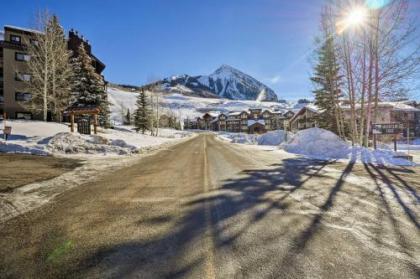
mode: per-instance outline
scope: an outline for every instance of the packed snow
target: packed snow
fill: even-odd
[[[326,160],[341,160],[339,159],[349,160],[354,162],[371,163],[377,165],[404,165],[406,166],[415,165],[415,163],[399,158],[395,158],[396,153],[388,149],[381,149],[373,150],[369,148],[358,146],[353,147],[349,144],[330,131],[318,128],[311,128],[305,130],[299,131],[288,143],[283,145],[284,150],[288,152],[303,155],[312,158]]]
[[[327,158],[325,159],[333,158],[335,159],[346,158],[350,151],[347,143],[342,140],[335,134],[329,131],[323,129],[317,128],[313,128],[304,130],[298,132],[288,143],[284,145],[284,148],[287,152],[299,154],[321,159]]]
[[[69,133],[70,129],[67,124],[37,121],[15,120],[8,120],[7,125],[12,127],[12,134],[6,142],[3,138],[3,134],[0,134],[0,153],[17,153],[39,155],[45,155],[58,154],[63,155],[80,154],[105,156],[120,155],[128,155],[140,152],[143,149],[147,149],[175,139],[179,139],[191,135],[191,133],[184,131],[178,131],[171,129],[161,129],[158,137],[136,133],[131,126],[117,126],[113,129],[99,129],[98,135],[81,135],[77,133]]]

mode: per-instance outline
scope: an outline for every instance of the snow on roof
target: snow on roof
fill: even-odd
[[[403,102],[379,102],[378,105],[378,107],[383,107],[381,108],[387,107],[391,107],[393,111],[397,111],[414,112],[420,112],[420,109],[418,109],[410,105],[406,104]],[[341,107],[344,109],[350,109],[350,105],[342,105]],[[359,102],[355,107],[356,109],[360,109],[361,108],[361,104]],[[367,106],[367,104],[364,105]]]
[[[313,104],[309,104],[305,106],[305,108],[311,111],[316,113],[320,112],[319,106],[318,108],[317,106]]]
[[[315,113],[319,113],[320,111],[320,109],[316,106],[312,104],[308,104],[297,111],[290,120],[290,121],[294,121],[294,119],[295,119],[302,113],[307,109]]]
[[[3,27],[8,28],[18,30],[26,32],[35,33],[42,34],[44,33],[38,30],[33,29],[25,28],[9,25],[6,25]]]
[[[260,124],[265,125],[265,121],[263,119],[259,119],[257,120],[248,120],[247,124],[249,125],[247,126],[251,126],[255,124],[255,123],[259,123]]]
[[[394,111],[404,111],[409,112],[407,111],[414,112],[420,112],[420,109],[418,109],[410,105],[406,104],[402,102],[382,102],[379,104],[388,105],[392,106]]]
[[[239,111],[234,111],[236,112],[229,112],[230,117],[231,116],[239,115],[243,112]]]

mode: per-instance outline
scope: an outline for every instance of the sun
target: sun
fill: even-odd
[[[368,12],[366,8],[364,7],[354,7],[356,8],[352,8],[349,12],[344,15],[343,19],[338,22],[337,25],[338,32],[340,33],[344,32],[347,28],[351,27],[355,27],[364,25],[366,23],[368,16]]]

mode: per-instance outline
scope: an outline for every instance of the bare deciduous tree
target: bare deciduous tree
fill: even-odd
[[[358,0],[338,0],[333,3],[329,2],[328,5],[332,11],[330,23],[335,30],[336,41],[338,46],[344,79],[344,85],[343,90],[346,94],[346,100],[344,100],[348,107],[350,115],[350,136],[353,142],[367,146],[371,130],[371,124],[379,120],[379,102],[386,100],[397,100],[407,95],[412,88],[410,81],[419,77],[420,63],[420,44],[416,32],[416,26],[410,19],[408,15],[409,2],[405,0],[392,0],[379,6],[369,6],[369,2]],[[342,23],[343,19],[348,12],[356,9],[363,9],[364,17],[358,26],[351,26]]]
[[[28,91],[32,93],[32,98],[27,104],[30,110],[42,113],[43,120],[47,121],[49,110],[53,113],[56,121],[61,121],[62,117],[62,112],[69,103],[70,97],[70,89],[69,80],[72,73],[69,61],[70,52],[68,51],[63,29],[60,25],[56,16],[52,16],[46,11],[39,14],[37,21],[39,32],[34,33],[34,38],[30,41],[26,42],[30,59],[28,62],[29,73],[31,77],[27,82]]]

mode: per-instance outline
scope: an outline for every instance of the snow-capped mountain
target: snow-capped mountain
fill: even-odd
[[[194,76],[184,75],[167,78],[157,82],[154,86],[159,86],[162,90],[175,93],[181,93],[185,95],[204,97],[218,97],[237,100],[277,101],[278,99],[276,94],[272,89],[250,76],[228,65],[223,65],[210,75]]]

